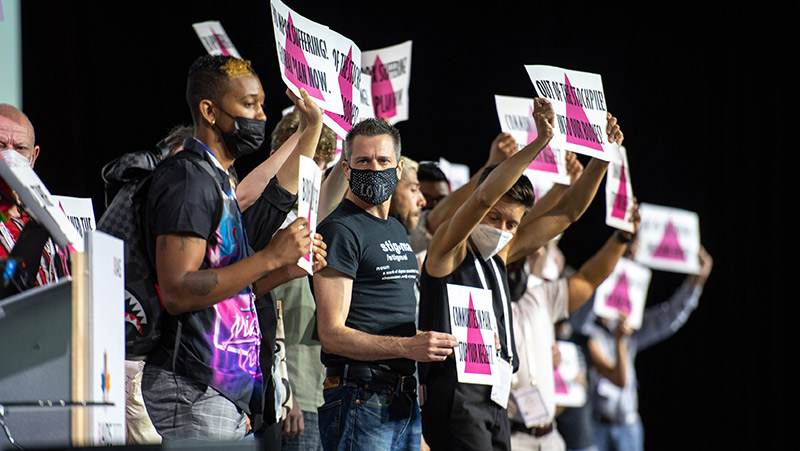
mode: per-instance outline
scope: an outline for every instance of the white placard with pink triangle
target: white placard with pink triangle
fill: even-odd
[[[634,225],[632,221],[633,194],[626,149],[623,145],[619,149],[621,156],[620,160],[610,163],[606,175],[605,188],[606,198],[606,224],[615,228],[632,233],[634,230]]]
[[[597,316],[614,320],[619,318],[621,314],[625,315],[630,326],[635,329],[641,327],[643,312],[652,273],[650,269],[626,258],[621,258],[618,262],[610,276],[605,279],[595,291],[593,310]]]
[[[219,21],[208,21],[196,23],[192,25],[197,35],[204,47],[210,55],[227,55],[242,59],[238,51],[227,34]]]
[[[498,382],[499,358],[496,353],[496,337],[497,325],[492,302],[492,290],[453,284],[447,284],[448,306],[450,319],[451,333],[460,344],[454,350],[454,355],[459,383],[467,383],[493,385]]]
[[[329,41],[339,40],[342,36],[325,26],[315,22],[299,14],[279,0],[270,0],[269,11],[272,21],[280,73],[285,84],[295,95],[300,96],[300,88],[305,89],[313,100],[324,110],[336,114],[344,114],[344,111],[338,79],[339,73],[336,69]]]
[[[583,406],[586,402],[587,390],[586,384],[588,379],[588,375],[585,360],[586,356],[582,356],[577,345],[572,342],[560,340],[556,342],[560,356],[560,364],[554,369],[555,389],[555,401],[558,406],[575,407]]]
[[[606,161],[617,161],[620,157],[617,144],[609,143],[606,132],[607,120],[607,106],[601,76],[597,74],[541,65],[526,65],[525,67],[539,97],[549,100],[553,105],[555,116],[554,136],[551,141],[555,147],[586,155]]]
[[[509,134],[515,139],[520,150],[535,139],[537,135],[536,126],[532,115],[535,101],[531,98],[495,95],[495,102],[501,131]],[[553,146],[551,141],[530,164],[525,173],[531,180],[538,179],[566,185],[570,185],[570,179],[566,169],[565,151]]]
[[[402,43],[379,49],[371,50],[362,52],[361,64],[365,73],[364,84],[369,84],[371,91],[370,103],[372,107],[374,116],[385,119],[392,124],[407,120],[409,116],[409,96],[411,61],[412,41],[408,40]]]
[[[699,219],[697,213],[682,209],[645,203],[640,203],[639,208],[641,222],[637,234],[637,243],[634,260],[653,269],[690,274],[697,274],[700,269],[698,257],[700,242]]]

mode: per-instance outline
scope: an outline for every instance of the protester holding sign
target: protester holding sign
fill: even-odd
[[[619,335],[617,322],[604,319],[598,322],[589,320],[589,348],[592,365],[592,384],[594,415],[594,435],[599,451],[622,449],[642,450],[644,446],[644,432],[638,410],[638,386],[634,362],[638,353],[670,337],[682,327],[697,306],[706,281],[712,269],[713,261],[702,245],[697,257],[701,268],[698,274],[689,275],[669,299],[645,309],[641,328],[628,334]],[[620,352],[617,347],[621,338],[624,349]]]
[[[321,221],[318,229],[328,242],[327,268],[314,273],[313,280],[317,309],[317,328],[323,351],[321,356],[327,375],[324,384],[325,404],[319,408],[319,424],[324,450],[338,449],[339,444],[346,443],[360,449],[418,449],[421,441],[420,417],[416,394],[415,361],[443,360],[457,344],[451,335],[435,332],[418,332],[415,323],[417,264],[404,227],[389,212],[392,195],[404,169],[400,156],[401,147],[399,131],[382,119],[372,118],[356,124],[345,139],[342,168],[350,188],[338,207]]]
[[[545,244],[582,215],[598,188],[608,164],[591,162],[578,181],[565,191],[560,201],[544,215],[531,219],[523,216],[533,203],[533,187],[523,172],[549,141],[553,132],[554,113],[549,101],[536,98],[534,117],[539,134],[531,144],[484,174],[485,178],[451,218],[440,225],[430,243],[421,278],[420,329],[449,331],[448,284],[473,286],[491,290],[498,332],[500,381],[493,387],[460,383],[454,358],[438,363],[420,365],[421,382],[425,384],[423,412],[424,436],[433,449],[456,447],[470,449],[508,448],[510,431],[506,408],[509,394],[511,374],[518,366],[515,350],[505,263],[519,259]],[[607,132],[610,140],[621,140],[622,136],[615,118],[609,117]],[[464,406],[460,409],[450,409],[454,402]]]
[[[451,317],[449,296],[457,293],[452,287],[474,287],[489,292],[489,313],[495,337],[492,343],[481,343],[494,354],[484,357],[492,363],[487,374],[482,365],[476,365],[498,388],[498,393],[489,385],[458,383],[462,380],[472,380],[470,365],[456,365],[456,358],[430,364],[420,364],[420,376],[423,387],[423,433],[431,449],[509,449],[508,419],[505,411],[511,374],[518,367],[509,310],[507,281],[504,272],[508,243],[526,211],[533,205],[534,193],[529,181],[521,176],[523,171],[545,146],[552,135],[552,109],[548,101],[539,101],[533,114],[541,133],[531,144],[483,174],[474,191],[454,213],[437,228],[430,242],[420,281],[420,329],[451,331]],[[460,341],[469,342],[468,332]],[[469,305],[472,312],[473,299],[470,293]],[[452,410],[449,406],[458,404],[461,408]]]
[[[162,303],[166,311],[162,342],[148,357],[142,379],[142,390],[149,415],[163,440],[178,439],[227,440],[244,438],[247,426],[247,415],[261,410],[263,377],[259,362],[261,338],[252,283],[278,268],[295,263],[307,250],[312,238],[304,220],[299,220],[285,230],[279,231],[267,247],[253,255],[248,248],[242,219],[228,172],[236,158],[258,150],[264,138],[266,118],[262,108],[264,94],[259,79],[247,61],[231,57],[206,55],[197,59],[190,69],[187,82],[187,98],[195,128],[195,139],[187,140],[181,153],[194,153],[183,158],[173,157],[155,169],[146,204],[145,240],[150,258],[156,270]],[[188,158],[204,159],[215,167],[213,174],[197,167]]]
[[[590,299],[598,286],[606,279],[626,250],[639,221],[638,214],[635,207],[632,213],[634,232],[615,232],[597,252],[582,265],[574,274],[551,281],[545,281],[533,274],[529,274],[523,263],[527,260],[528,267],[536,269],[538,260],[544,256],[544,248],[519,261],[509,265],[509,279],[512,284],[512,293],[522,293],[513,305],[514,330],[520,362],[520,369],[512,381],[512,404],[514,408],[510,410],[512,434],[511,439],[512,449],[566,449],[564,442],[554,427],[556,411],[554,368],[552,349],[555,343],[554,324],[577,310]]]

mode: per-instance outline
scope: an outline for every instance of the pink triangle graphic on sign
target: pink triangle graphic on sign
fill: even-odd
[[[474,357],[478,357],[479,354],[485,354],[486,350],[475,311],[471,294],[469,296],[468,315],[467,338],[467,348],[465,358],[465,372],[475,374],[484,374],[491,375],[491,368],[488,362],[488,355],[482,362],[471,360],[469,348],[474,348],[476,351]]]
[[[371,85],[373,100],[373,106],[375,110],[375,115],[380,118],[390,118],[396,115],[396,106],[393,87],[389,78],[388,74],[386,74],[380,57],[376,56],[375,62],[373,66]]]
[[[628,316],[631,312],[631,304],[629,296],[629,291],[626,273],[623,272],[620,276],[613,290],[606,300],[606,305],[617,310],[622,313]]]
[[[302,79],[308,79],[308,74],[306,70],[309,66],[307,62],[303,50],[289,37],[295,30],[291,15],[289,13],[285,45],[286,58],[284,62],[284,74],[293,84],[299,88],[304,88],[310,96],[321,100],[325,100],[323,94],[315,87],[311,86],[297,77],[296,71],[303,71]]]
[[[573,105],[569,102],[566,102],[566,118],[568,123],[574,120],[591,124],[583,109],[580,105]],[[575,137],[568,133],[565,140],[569,143],[576,144],[602,152],[603,150],[602,146],[597,142],[591,140],[587,140],[579,137]],[[570,82],[565,73],[565,81],[566,87],[569,92],[574,92]]]
[[[352,84],[348,81],[346,70],[352,70],[353,65],[347,64],[343,64],[343,67],[338,76],[338,78],[343,106],[344,115],[333,113],[326,110],[325,113],[327,115],[342,128],[345,132],[349,132],[352,127],[353,119],[353,96],[352,94],[353,88]],[[352,46],[348,52],[347,61],[350,61],[352,57]]]
[[[528,168],[534,170],[554,173],[558,173],[558,169],[554,155],[550,146],[548,144],[531,163]],[[537,135],[536,127],[532,117],[533,113],[533,108],[531,107],[528,119],[529,123],[528,128],[527,145],[536,139]]]
[[[215,39],[223,55],[227,56],[231,55],[220,38],[218,34],[212,31],[213,38]]]
[[[561,394],[565,395],[569,393],[567,386],[563,378],[560,374],[559,370],[556,368],[554,369],[555,391],[556,394]]]
[[[627,180],[626,178],[624,160],[621,163],[621,170],[619,187],[615,198],[613,204],[611,216],[620,219],[624,219],[626,214],[628,201],[627,196]]]
[[[685,258],[683,250],[679,242],[675,228],[671,220],[668,221],[664,235],[659,245],[653,254],[653,257],[684,262]]]

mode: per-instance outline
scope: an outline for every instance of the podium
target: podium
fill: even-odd
[[[70,276],[48,285],[33,287],[0,299],[0,450],[107,446],[125,444],[125,407],[124,262],[123,241],[99,231],[88,231],[81,236],[54,202],[47,190],[30,168],[10,168],[0,157],[0,177],[12,187],[32,220],[45,227],[56,244],[69,251]]]
[[[20,443],[27,442],[37,446],[68,442],[70,435],[70,411],[66,409],[40,407],[37,411],[34,405],[24,406],[35,400],[71,400],[70,373],[71,351],[71,298],[72,280],[65,280],[48,286],[40,287],[0,300],[0,376],[0,403],[6,411],[2,413],[9,430]],[[11,445],[6,438],[1,438],[0,443]]]
[[[91,231],[86,234],[86,253],[71,253],[71,277],[49,285],[36,287],[0,300],[0,418],[4,421],[6,429],[0,432],[0,449],[15,449],[8,436],[24,448],[55,446],[99,446],[125,443],[124,305],[124,289],[122,259],[123,245],[121,240],[99,231]]]

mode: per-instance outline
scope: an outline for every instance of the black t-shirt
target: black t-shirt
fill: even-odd
[[[416,297],[414,291],[418,270],[415,254],[408,241],[407,234],[400,222],[391,217],[385,220],[369,214],[346,198],[336,209],[319,224],[318,231],[327,245],[327,266],[343,273],[353,279],[352,296],[345,326],[370,334],[407,337],[415,334]],[[399,358],[386,361],[360,363],[385,364],[394,370],[408,375],[414,372],[414,361],[407,359]],[[329,367],[358,362],[348,358],[323,352],[321,356],[324,365]]]
[[[162,343],[148,356],[148,364],[163,367],[211,386],[249,413],[260,412],[263,386],[262,370],[259,364],[261,336],[254,296],[249,285],[237,293],[211,307],[174,316],[165,314]],[[207,240],[206,255],[200,268],[216,268],[230,265],[247,257],[250,252],[241,214],[227,174],[214,164],[214,160],[201,143],[192,139],[185,142],[183,153],[192,152],[213,165],[212,174],[190,161],[185,154],[169,158],[155,169],[148,193],[145,211],[146,219],[145,240],[155,268],[155,240],[159,235],[176,234],[191,234]]]
[[[511,350],[513,355],[517,356],[513,330],[506,334],[505,310],[509,314],[508,324],[513,325],[512,312],[508,288],[507,269],[502,259],[495,254],[489,262],[468,251],[465,258],[457,268],[449,275],[439,278],[431,276],[425,271],[424,264],[421,272],[420,283],[419,330],[430,331],[451,332],[447,285],[452,284],[484,288],[476,266],[476,258],[488,286],[492,293],[493,308],[498,328],[498,338],[500,342],[501,356],[507,361],[511,360],[508,351]],[[436,372],[444,370],[454,373],[456,369],[454,356],[452,354],[443,362],[420,363],[419,368],[420,381],[425,384]],[[519,359],[514,356],[512,364],[515,373],[519,366]],[[504,291],[507,304],[504,310],[503,298],[500,294],[500,290]],[[494,269],[495,265],[498,270],[500,281]],[[507,336],[510,336],[511,343],[507,345]]]

